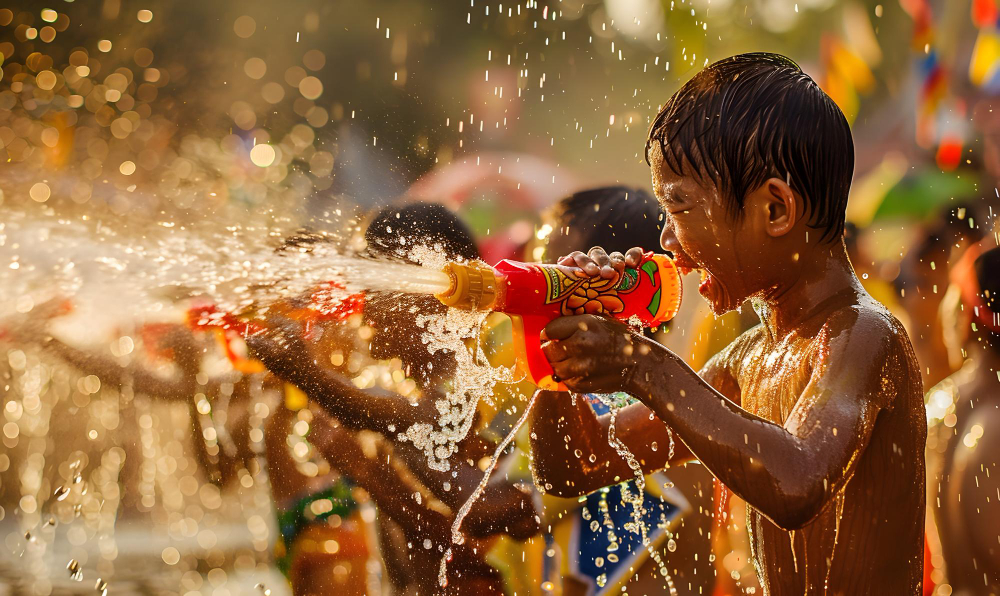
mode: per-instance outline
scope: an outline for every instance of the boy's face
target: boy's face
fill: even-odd
[[[657,145],[650,151],[652,179],[654,192],[666,214],[661,240],[662,247],[672,253],[681,271],[699,270],[702,276],[699,291],[715,313],[720,314],[737,308],[748,298],[766,287],[754,274],[752,264],[764,263],[760,249],[766,243],[748,216],[737,220],[730,216],[717,188],[710,183],[704,183],[692,176],[675,174],[665,162]]]

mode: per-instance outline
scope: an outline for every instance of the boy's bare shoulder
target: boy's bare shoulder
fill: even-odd
[[[867,376],[878,381],[878,394],[887,399],[882,405],[887,406],[898,397],[904,397],[904,403],[913,403],[923,407],[922,392],[919,370],[913,350],[903,325],[883,305],[866,296],[866,299],[834,311],[823,326],[823,334],[827,335],[825,354],[838,353],[838,357],[828,362],[828,371],[837,374],[849,372],[860,373],[861,379]]]
[[[828,335],[831,343],[856,344],[860,342],[875,342],[871,345],[882,347],[890,353],[897,354],[901,352],[908,354],[912,352],[908,337],[902,324],[885,306],[865,294],[858,302],[839,308],[828,315],[821,331]]]

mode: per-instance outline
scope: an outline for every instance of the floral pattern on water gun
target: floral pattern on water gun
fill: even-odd
[[[561,302],[560,308],[562,315],[598,314],[615,314],[624,311],[624,303],[618,296],[620,276],[608,279],[598,277],[581,279],[561,268],[544,268],[548,292],[546,304]]]

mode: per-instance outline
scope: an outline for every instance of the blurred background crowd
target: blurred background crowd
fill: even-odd
[[[651,117],[677,87],[707,63],[743,51],[778,51],[796,60],[842,108],[852,125],[858,155],[845,238],[853,264],[868,291],[905,323],[917,353],[927,397],[931,453],[947,454],[952,436],[973,450],[991,425],[959,416],[963,396],[997,394],[996,355],[969,346],[1000,333],[973,309],[968,289],[975,259],[1000,243],[994,223],[1000,203],[1000,2],[993,0],[381,0],[370,2],[294,1],[56,0],[0,4],[0,317],[36,317],[47,278],[64,293],[88,292],[87,323],[66,328],[64,348],[39,350],[30,339],[0,332],[4,391],[0,395],[0,595],[84,593],[203,594],[291,593],[279,570],[284,548],[272,501],[298,494],[272,495],[264,468],[280,460],[313,480],[332,468],[303,440],[314,419],[301,406],[281,409],[279,439],[265,441],[273,414],[246,360],[221,354],[210,370],[188,371],[216,392],[143,383],[142,370],[103,365],[161,358],[183,371],[183,341],[164,329],[165,311],[146,309],[143,325],[121,320],[128,306],[114,288],[146,283],[124,255],[152,237],[174,241],[171,257],[206,258],[213,248],[178,233],[183,230],[239,235],[252,228],[271,240],[301,226],[355,243],[371,213],[400,201],[441,204],[465,223],[483,260],[544,258],[554,204],[573,193],[598,186],[650,187],[642,150]],[[707,479],[686,507],[715,521],[694,532],[712,538],[688,566],[704,579],[677,583],[680,593],[757,593],[741,503]],[[337,518],[337,538],[316,538],[314,553],[330,555],[327,581],[377,593],[397,574],[373,545],[393,542],[370,529],[377,504],[362,486],[349,486],[344,511],[304,505],[307,517]],[[663,341],[697,367],[757,319],[750,308],[716,318],[698,299],[688,299]],[[925,592],[949,595],[959,573],[980,578],[983,560],[949,573],[938,524],[929,510]],[[521,551],[535,554],[540,570],[509,593],[573,593],[570,584],[548,581],[542,564],[556,539],[544,533]],[[36,221],[80,224],[62,236],[24,232]],[[553,527],[571,505],[548,502],[540,509],[540,526]],[[101,287],[73,285],[77,270],[100,268]],[[929,504],[941,507],[936,467],[930,462]],[[357,453],[381,453],[378,440],[361,432]],[[103,255],[101,242],[113,235],[125,251]],[[236,418],[247,437],[231,439],[224,428]],[[680,560],[685,532],[663,554]],[[397,358],[386,373],[400,385],[403,367]],[[494,557],[494,566],[513,568],[511,552]],[[628,589],[629,573],[608,584]],[[350,369],[355,382],[369,369]]]

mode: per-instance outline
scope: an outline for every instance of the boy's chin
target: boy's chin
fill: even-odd
[[[715,315],[722,315],[734,310],[741,304],[735,300],[716,279],[710,278],[707,283],[703,282],[699,287],[699,293],[706,302]]]

